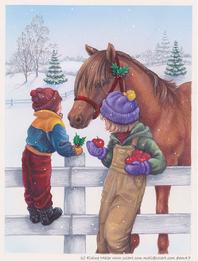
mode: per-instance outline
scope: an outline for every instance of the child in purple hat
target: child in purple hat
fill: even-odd
[[[166,167],[166,161],[160,149],[153,139],[149,128],[139,121],[139,115],[140,111],[136,99],[136,94],[132,89],[124,93],[117,91],[112,92],[104,99],[100,110],[102,119],[104,119],[106,128],[111,134],[109,143],[107,147],[98,148],[92,140],[86,143],[89,153],[102,161],[103,165],[109,168],[108,173],[104,184],[99,215],[99,231],[97,237],[97,253],[132,253],[134,249],[131,243],[131,232],[137,213],[140,208],[146,185],[146,176],[150,174],[156,175],[164,171]],[[143,160],[137,157],[135,161],[127,162],[126,159],[131,156],[134,151],[138,151],[145,154],[149,155],[149,158]]]

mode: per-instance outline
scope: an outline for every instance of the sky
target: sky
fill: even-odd
[[[191,53],[192,37],[192,10],[191,6],[117,6],[82,6],[30,5],[6,5],[6,54],[8,59],[16,49],[16,41],[27,24],[29,24],[35,15],[40,15],[43,17],[45,24],[50,30],[50,42],[57,44],[59,53],[63,55],[75,56],[80,55],[87,56],[83,45],[87,44],[98,49],[106,49],[108,42],[114,43],[115,49],[128,52],[131,56],[149,49],[154,49],[157,43],[161,41],[163,32],[166,31],[171,45],[176,39],[185,52]]]

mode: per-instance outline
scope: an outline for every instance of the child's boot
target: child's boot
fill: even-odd
[[[36,223],[40,222],[40,215],[37,209],[33,207],[33,208],[28,207],[27,209],[28,209],[30,216],[29,217],[32,223]]]
[[[49,207],[51,208],[39,209],[40,216],[40,220],[42,224],[43,225],[47,225],[51,224],[54,220],[58,219],[62,214],[62,209],[57,207],[53,208],[54,207]]]

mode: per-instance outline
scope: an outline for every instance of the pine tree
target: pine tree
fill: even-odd
[[[179,50],[178,43],[179,42],[175,41],[174,44],[171,54],[170,58],[168,59],[167,66],[165,72],[166,75],[171,76],[176,76],[185,75],[187,72],[183,62],[182,57]]]
[[[156,65],[160,65],[162,60],[161,53],[161,47],[159,43],[157,43],[157,44],[154,51],[154,57],[153,61],[154,59],[154,64]]]
[[[61,84],[67,81],[67,79],[65,77],[59,64],[60,64],[58,58],[57,51],[53,50],[52,56],[50,62],[49,61],[50,65],[48,71],[44,80],[47,84],[56,85]]]
[[[160,55],[160,60],[161,58],[160,64],[167,64],[168,58],[169,60],[171,48],[170,47],[170,43],[168,39],[166,31],[164,31],[160,45],[158,47],[158,55]]]

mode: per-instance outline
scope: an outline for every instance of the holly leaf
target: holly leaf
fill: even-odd
[[[76,145],[80,144],[79,143],[80,136],[76,134],[73,140],[73,143]]]
[[[82,137],[82,138],[78,135],[76,134],[73,140],[73,143],[76,145],[82,146],[85,142],[86,137]]]
[[[82,137],[81,139],[80,137],[79,144],[81,147],[85,142],[86,137]]]
[[[120,68],[117,64],[113,63],[111,66],[112,71],[113,75],[123,76],[128,73],[129,70],[127,66],[122,66],[124,67],[120,66]]]

